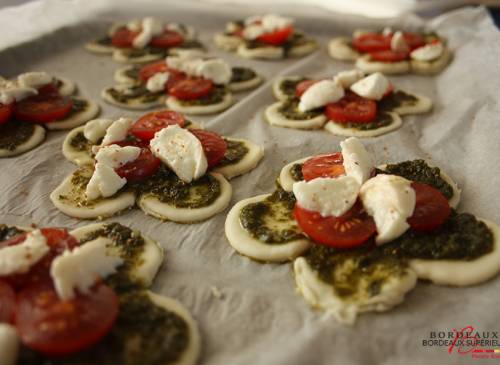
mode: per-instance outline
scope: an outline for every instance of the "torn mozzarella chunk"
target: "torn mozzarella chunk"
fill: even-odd
[[[382,35],[387,36],[392,34],[393,33],[393,29],[390,27],[385,27],[382,31]]]
[[[332,79],[341,85],[344,89],[348,89],[355,83],[360,80],[364,77],[364,72],[360,70],[354,69],[355,70],[341,71]]]
[[[147,90],[154,93],[159,92],[165,89],[165,85],[168,80],[169,76],[169,72],[161,72],[155,74],[147,80],[146,86]]]
[[[273,14],[268,14],[263,16],[251,17],[245,21],[246,26],[243,32],[243,37],[246,39],[253,40],[266,33],[271,33],[276,31],[287,27],[293,24],[293,19]]]
[[[44,85],[51,83],[53,80],[52,76],[51,76],[45,72],[29,72],[20,74],[17,78],[19,85],[26,87],[37,88]]]
[[[227,84],[230,82],[232,75],[232,70],[230,66],[226,62],[221,59],[208,59],[199,64],[196,73],[200,76],[206,79],[211,80],[216,84]]]
[[[123,259],[115,255],[107,255],[107,246],[114,243],[108,238],[100,237],[71,250],[67,250],[55,258],[51,265],[50,274],[53,280],[56,291],[60,299],[67,300],[74,298],[76,294],[76,290],[82,294],[88,294],[90,289],[100,277],[102,279],[115,272],[117,267],[123,264]]]
[[[410,49],[404,37],[403,32],[399,31],[398,31],[392,36],[391,41],[391,50],[397,52],[406,52]]]
[[[444,48],[443,43],[439,42],[437,43],[427,44],[427,45],[417,48],[410,53],[411,58],[418,61],[432,61],[439,58],[444,52]]]
[[[156,133],[154,138],[150,142],[150,146],[152,153],[171,168],[182,181],[190,182],[199,178],[204,175],[208,167],[207,160],[201,142],[191,133],[187,130],[182,128],[177,125],[172,125],[162,129]]]
[[[377,230],[376,243],[379,245],[392,241],[404,233],[409,227],[407,220],[413,213],[415,206],[415,192],[411,186],[411,181],[399,176],[392,175],[380,174],[368,180],[361,186],[360,193],[360,197],[365,209],[374,219]]]
[[[362,143],[356,137],[351,137],[339,143],[342,149],[343,163],[346,175],[351,176],[361,185],[369,178],[374,165],[371,155],[367,151]]]
[[[330,217],[328,216],[339,217],[346,213],[356,202],[360,187],[360,185],[352,176],[342,176],[335,178],[317,178],[307,182],[303,181],[297,182],[293,184],[293,192],[299,205],[303,208],[311,211],[318,212],[324,217]]]
[[[101,148],[99,150],[95,157],[96,162],[103,164],[114,169],[122,166],[129,162],[137,159],[141,152],[141,148],[134,146],[126,146],[122,147],[117,145],[109,145]]]
[[[39,229],[27,233],[25,240],[19,244],[5,247],[0,250],[0,276],[4,276],[28,272],[30,268],[44,257],[50,250],[46,238]]]
[[[93,174],[86,187],[86,191],[85,193],[88,200],[94,200],[102,196],[103,198],[109,197],[113,195],[118,191],[126,184],[127,180],[121,177],[115,172],[113,168],[99,162],[95,164],[95,168]]]
[[[143,48],[150,43],[153,37],[162,34],[164,30],[164,26],[161,21],[153,17],[147,17],[142,20],[141,32],[133,39],[132,44],[134,48]]]
[[[304,112],[324,106],[329,103],[335,102],[341,99],[344,95],[344,90],[341,85],[336,82],[332,80],[321,80],[308,88],[301,96],[298,108],[301,112]]]
[[[386,93],[390,85],[388,80],[381,72],[377,72],[360,80],[353,84],[350,88],[356,94],[367,99],[376,100],[381,100]]]
[[[19,350],[19,339],[16,328],[10,324],[4,323],[0,323],[0,364],[5,365],[15,365],[17,362]]]
[[[142,20],[140,19],[133,19],[126,24],[126,28],[131,31],[136,32],[140,31],[142,27]]]
[[[13,102],[22,100],[30,96],[38,94],[37,88],[28,87],[20,85],[17,81],[2,80],[0,83],[0,103],[5,105]]]
[[[133,120],[129,118],[122,117],[115,121],[106,129],[106,133],[101,144],[103,146],[110,144],[114,142],[118,142],[124,140],[127,135],[129,128],[133,124]]]
[[[226,27],[225,29],[227,33],[233,33],[241,29],[240,25],[234,22],[228,22],[227,24],[226,22]]]
[[[106,133],[107,128],[113,123],[112,119],[103,118],[99,118],[90,121],[85,124],[83,132],[85,138],[93,143],[97,143]]]

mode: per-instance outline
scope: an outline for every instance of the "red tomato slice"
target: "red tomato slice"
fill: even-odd
[[[14,103],[6,104],[1,104],[0,102],[0,125],[1,125],[9,121],[11,118],[14,112]]]
[[[403,36],[406,42],[410,49],[411,50],[413,50],[424,45],[425,45],[425,41],[423,37],[420,34],[416,33],[409,32],[405,32],[404,31]]]
[[[175,111],[165,110],[166,111],[152,112],[147,114],[138,119],[131,127],[129,131],[130,133],[141,140],[148,141],[154,137],[155,133],[168,126],[176,124],[184,128],[185,122],[183,115]]]
[[[140,182],[145,180],[149,177],[155,174],[158,170],[161,164],[160,160],[152,154],[151,150],[147,147],[143,147],[140,154],[137,159],[131,161],[120,167],[115,170],[118,175],[123,178],[126,178],[128,182]]]
[[[38,96],[49,97],[55,97],[59,96],[59,88],[55,82],[51,82],[51,83],[41,86],[43,87],[38,88]]]
[[[221,136],[216,133],[208,131],[197,129],[191,129],[190,132],[196,136],[200,141],[203,147],[204,152],[207,159],[208,164],[208,168],[216,166],[223,158],[227,150],[227,144]]]
[[[168,72],[168,68],[165,62],[166,61],[160,61],[158,62],[152,63],[144,66],[140,69],[139,74],[139,78],[144,82],[146,82],[149,78],[158,73],[164,72]]]
[[[210,80],[199,78],[186,78],[177,82],[171,87],[169,89],[169,93],[175,97],[181,100],[191,100],[200,98],[207,95],[212,91],[213,87],[213,82]]]
[[[368,240],[376,231],[376,227],[373,220],[363,209],[362,204],[358,201],[350,210],[340,217],[323,217],[317,212],[313,212],[305,209],[296,204],[294,208],[294,216],[300,228],[313,240],[317,243],[337,248],[349,248],[359,246]]]
[[[178,83],[183,80],[187,79],[189,77],[184,73],[173,69],[169,69],[169,76],[166,85],[166,91],[169,92]]]
[[[79,295],[70,300],[64,301],[60,300],[52,286],[48,285],[31,286],[19,293],[16,311],[16,323],[22,342],[28,347],[48,355],[57,356],[72,354],[92,346],[109,332],[117,317],[119,310],[118,298],[114,291],[104,284],[98,284],[87,296]]]
[[[15,294],[12,288],[6,281],[0,280],[0,323],[12,323],[14,316],[15,309],[16,303],[16,299]]]
[[[184,37],[180,33],[170,30],[166,29],[163,34],[153,37],[150,43],[152,46],[162,48],[168,48],[178,46],[184,42]]]
[[[72,99],[68,97],[56,96],[43,97],[35,96],[23,100],[15,104],[15,118],[19,120],[36,123],[48,123],[63,119],[71,112],[73,105]]]
[[[387,50],[391,50],[391,41],[392,35],[384,35],[377,33],[370,33],[359,36],[353,39],[352,43],[355,48],[360,52],[366,53],[367,52],[375,52]]]
[[[111,41],[112,45],[119,48],[128,48],[132,47],[133,42],[134,38],[141,32],[135,31],[131,31],[125,27],[124,27],[117,29],[113,35],[112,34]]]
[[[277,30],[273,32],[263,34],[256,39],[264,43],[276,46],[280,45],[286,42],[290,37],[293,33],[293,26],[290,26]]]
[[[411,187],[415,190],[416,196],[416,205],[412,216],[407,221],[411,228],[412,229],[418,231],[431,231],[442,225],[447,219],[451,213],[451,209],[448,201],[440,191],[429,185],[412,181]]]
[[[309,181],[318,177],[331,178],[337,177],[346,174],[343,165],[343,157],[341,153],[337,151],[337,153],[315,156],[305,161],[302,167],[302,173],[305,180]]]
[[[304,94],[306,90],[316,83],[320,81],[321,80],[305,80],[297,84],[295,91],[296,96],[299,98]]]
[[[390,50],[386,50],[382,51],[370,52],[370,55],[373,60],[381,62],[399,62],[407,59],[409,55],[409,52],[398,52]]]
[[[337,102],[328,104],[325,108],[325,115],[330,120],[341,123],[369,123],[375,119],[377,112],[377,105],[375,101],[369,100],[359,96],[349,90],[342,99]]]
[[[50,266],[54,258],[66,250],[70,250],[79,245],[79,243],[74,237],[70,235],[66,229],[52,228],[44,228],[40,230],[46,238],[50,251],[26,273],[13,275],[5,278],[16,290],[38,283],[44,283],[51,282],[50,273]],[[26,234],[21,234],[0,243],[0,248],[19,244],[25,241]]]

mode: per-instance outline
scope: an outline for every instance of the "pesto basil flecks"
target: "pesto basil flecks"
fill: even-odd
[[[256,74],[252,69],[244,67],[232,67],[232,75],[230,81],[230,83],[235,83],[248,81],[254,79],[256,76]]]
[[[112,46],[112,41],[111,37],[107,36],[100,38],[96,40],[95,39],[95,43],[100,44],[98,45],[108,46]]]
[[[0,242],[6,240],[7,240],[24,232],[24,231],[14,226],[9,226],[4,224],[0,224]]]
[[[292,192],[287,192],[278,188],[273,194],[262,201],[250,204],[244,207],[240,213],[240,221],[244,229],[248,231],[251,236],[262,242],[280,244],[303,238],[304,238],[293,216],[293,209],[296,200]]]
[[[302,171],[303,164],[301,163],[295,163],[290,169],[290,174],[292,177],[294,181],[300,181],[304,180],[304,177]]]
[[[215,86],[209,94],[205,96],[196,99],[190,100],[179,100],[180,103],[185,106],[209,105],[216,104],[222,102],[224,98],[228,92],[225,86]]]
[[[88,102],[85,100],[76,98],[72,98],[72,102],[73,102],[71,111],[69,115],[70,116],[71,116],[80,112],[84,111],[88,106]]]
[[[85,137],[83,132],[77,132],[70,141],[69,143],[71,147],[78,151],[91,153],[92,147],[94,144]]]
[[[390,112],[399,107],[406,106],[414,106],[418,101],[417,97],[400,90],[396,90],[390,94],[380,100],[377,105],[378,109],[382,111]]]
[[[118,90],[114,88],[109,89],[109,94],[117,101],[121,103],[127,103],[132,100],[140,100],[140,102],[153,102],[157,100],[165,94],[163,92],[159,92],[153,93],[148,90],[144,84],[140,84],[138,85],[130,86],[124,91]]]
[[[17,147],[26,142],[30,139],[34,132],[35,125],[32,123],[25,122],[14,120],[12,120],[4,124],[0,125],[0,149],[2,149],[10,151],[14,151]]]
[[[280,91],[282,92],[289,97],[293,98],[296,94],[296,86],[301,82],[307,80],[307,78],[299,78],[295,80],[287,79],[282,80],[279,86]]]
[[[139,77],[140,67],[134,66],[127,68],[127,69],[124,73],[126,76],[134,80],[135,81],[139,81]]]
[[[238,163],[240,162],[249,151],[247,147],[244,142],[225,139],[227,145],[227,149],[225,154],[223,158],[217,166],[221,166],[220,167]]]
[[[315,118],[323,114],[323,107],[303,112],[298,109],[299,100],[296,98],[290,98],[283,102],[278,110],[278,112],[288,119],[293,120],[307,120]]]

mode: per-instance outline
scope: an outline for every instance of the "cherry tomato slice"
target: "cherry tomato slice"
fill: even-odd
[[[38,96],[49,97],[57,97],[60,95],[59,92],[59,88],[56,83],[57,82],[51,82],[39,88],[38,89]]]
[[[416,33],[409,32],[405,32],[404,31],[403,36],[408,46],[409,46],[410,50],[413,50],[417,48],[425,45],[425,41],[423,37],[420,34]]]
[[[370,55],[373,60],[381,62],[387,62],[389,63],[394,62],[398,62],[403,61],[407,59],[409,55],[409,52],[398,52],[390,50],[386,50],[382,51],[370,52]]]
[[[181,100],[192,100],[200,98],[207,95],[212,91],[213,87],[213,82],[210,80],[198,78],[186,78],[176,82],[173,86],[169,87],[167,86],[170,94],[177,98]]]
[[[184,37],[180,33],[170,30],[166,29],[163,34],[153,37],[150,43],[152,47],[165,48],[176,47],[184,42]]]
[[[412,181],[411,187],[415,190],[416,196],[416,205],[412,216],[407,221],[411,228],[416,231],[431,231],[442,225],[447,219],[451,213],[451,209],[448,201],[440,191],[429,185]]]
[[[374,120],[377,113],[377,106],[376,102],[359,96],[349,90],[342,99],[337,102],[328,104],[325,108],[325,114],[328,119],[340,123],[368,123]]]
[[[313,85],[318,82],[320,81],[318,80],[304,80],[297,84],[295,91],[296,96],[299,98]]]
[[[16,305],[16,299],[15,294],[12,288],[6,281],[0,280],[0,323],[12,323],[14,316],[15,309]]]
[[[352,43],[354,47],[360,52],[366,53],[367,52],[375,52],[387,50],[391,50],[391,41],[392,35],[385,35],[377,33],[367,33],[353,39]]]
[[[9,121],[11,118],[14,112],[14,103],[6,104],[1,104],[0,102],[0,125],[1,125]]]
[[[197,129],[191,129],[190,132],[196,136],[200,141],[203,147],[208,164],[208,168],[216,166],[223,158],[227,150],[227,144],[221,136],[216,133],[208,131]]]
[[[168,110],[148,113],[137,120],[130,128],[129,132],[136,137],[142,140],[147,141],[151,140],[158,131],[168,126],[176,124],[184,128],[185,122],[183,115],[177,112]]]
[[[63,119],[71,112],[74,103],[70,97],[54,96],[45,97],[35,96],[23,100],[15,104],[15,118],[19,120],[36,123],[48,123]]]
[[[311,239],[317,243],[337,248],[349,248],[358,246],[366,242],[376,231],[376,227],[373,220],[363,209],[362,204],[358,201],[350,210],[340,217],[322,217],[320,213],[307,210],[296,204],[294,208],[294,216],[299,226]]]
[[[277,30],[273,32],[263,34],[257,38],[258,41],[268,44],[276,46],[280,45],[286,42],[290,37],[293,33],[293,29],[292,25],[284,28]]]
[[[131,161],[120,167],[115,170],[118,175],[123,178],[126,178],[128,182],[134,182],[132,183],[140,182],[145,180],[156,173],[160,167],[161,161],[156,157],[152,154],[151,150],[147,147],[143,147],[140,154],[137,159]]]
[[[38,283],[44,283],[51,282],[50,273],[50,266],[54,258],[66,250],[70,250],[79,245],[79,243],[74,237],[70,235],[66,229],[52,228],[44,228],[40,230],[47,240],[47,245],[49,246],[50,250],[44,257],[33,266],[30,269],[27,273],[12,275],[4,279],[12,285],[12,287],[16,290]],[[0,243],[0,248],[19,244],[25,241],[26,234],[24,233],[7,240]]]
[[[343,165],[343,157],[341,153],[337,151],[337,153],[315,156],[305,161],[302,167],[302,173],[305,180],[309,181],[319,177],[328,178],[332,178],[340,176],[346,174]]]
[[[22,342],[30,348],[48,355],[59,356],[75,353],[91,346],[107,334],[112,327],[117,317],[119,309],[118,297],[113,290],[104,284],[97,284],[88,295],[78,295],[70,300],[63,301],[58,297],[56,292],[51,285],[30,286],[18,294],[18,302],[15,315],[17,328]]]
[[[119,48],[128,48],[132,47],[134,38],[141,32],[135,31],[131,31],[125,27],[121,28],[117,29],[113,35],[112,34],[111,41],[112,45]]]
[[[167,72],[168,68],[165,62],[166,61],[161,61],[153,63],[144,66],[140,69],[139,73],[139,77],[141,81],[145,82],[151,77],[158,73]]]

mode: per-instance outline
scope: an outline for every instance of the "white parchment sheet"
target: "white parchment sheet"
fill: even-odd
[[[499,331],[500,278],[475,287],[457,289],[420,283],[403,304],[388,313],[362,315],[352,328],[340,325],[327,315],[311,309],[295,291],[290,265],[260,264],[235,254],[224,236],[225,211],[201,224],[187,225],[158,221],[136,209],[109,220],[137,228],[159,241],[166,251],[166,260],[153,286],[154,291],[180,299],[199,321],[203,339],[202,364],[252,365],[257,364],[453,364],[471,361],[470,355],[448,354],[446,347],[426,347],[421,343],[435,331],[449,331],[471,325],[482,331]],[[249,174],[231,181],[234,191],[232,204],[244,198],[272,191],[275,177],[285,163],[312,154],[337,150],[341,139],[323,131],[299,131],[272,127],[263,120],[263,109],[273,101],[270,85],[274,76],[284,74],[323,76],[351,68],[350,64],[331,60],[325,51],[328,37],[349,33],[358,26],[384,26],[384,22],[331,14],[314,9],[277,7],[255,9],[254,13],[272,11],[297,15],[297,25],[320,42],[321,50],[303,59],[272,62],[243,60],[215,49],[212,38],[215,31],[223,28],[225,21],[250,15],[246,8],[188,2],[144,1],[137,5],[115,0],[110,2],[52,0],[0,11],[1,47],[0,74],[8,78],[27,70],[42,70],[76,80],[81,94],[101,102],[103,116],[140,115],[106,105],[98,98],[101,89],[113,83],[113,71],[120,66],[109,58],[88,54],[82,44],[103,33],[110,21],[153,14],[166,20],[184,22],[197,27],[201,38],[212,52],[235,64],[251,66],[266,77],[266,83],[253,92],[237,96],[239,103],[216,117],[192,118],[205,123],[206,128],[230,136],[247,138],[265,145],[266,154],[260,165]],[[456,57],[449,67],[436,78],[410,75],[390,77],[397,87],[429,96],[434,102],[434,110],[430,115],[405,117],[403,127],[394,133],[363,141],[379,163],[424,158],[448,171],[464,190],[460,209],[500,223],[499,197],[500,171],[500,34],[483,8],[464,8],[444,15],[427,23],[411,15],[389,23],[409,29],[424,27],[447,37]],[[15,158],[0,160],[0,221],[11,224],[76,227],[87,223],[63,215],[50,203],[49,194],[75,166],[65,160],[60,150],[66,132],[50,132],[47,141],[35,150]],[[211,289],[214,285],[223,293],[223,298],[214,297]]]

